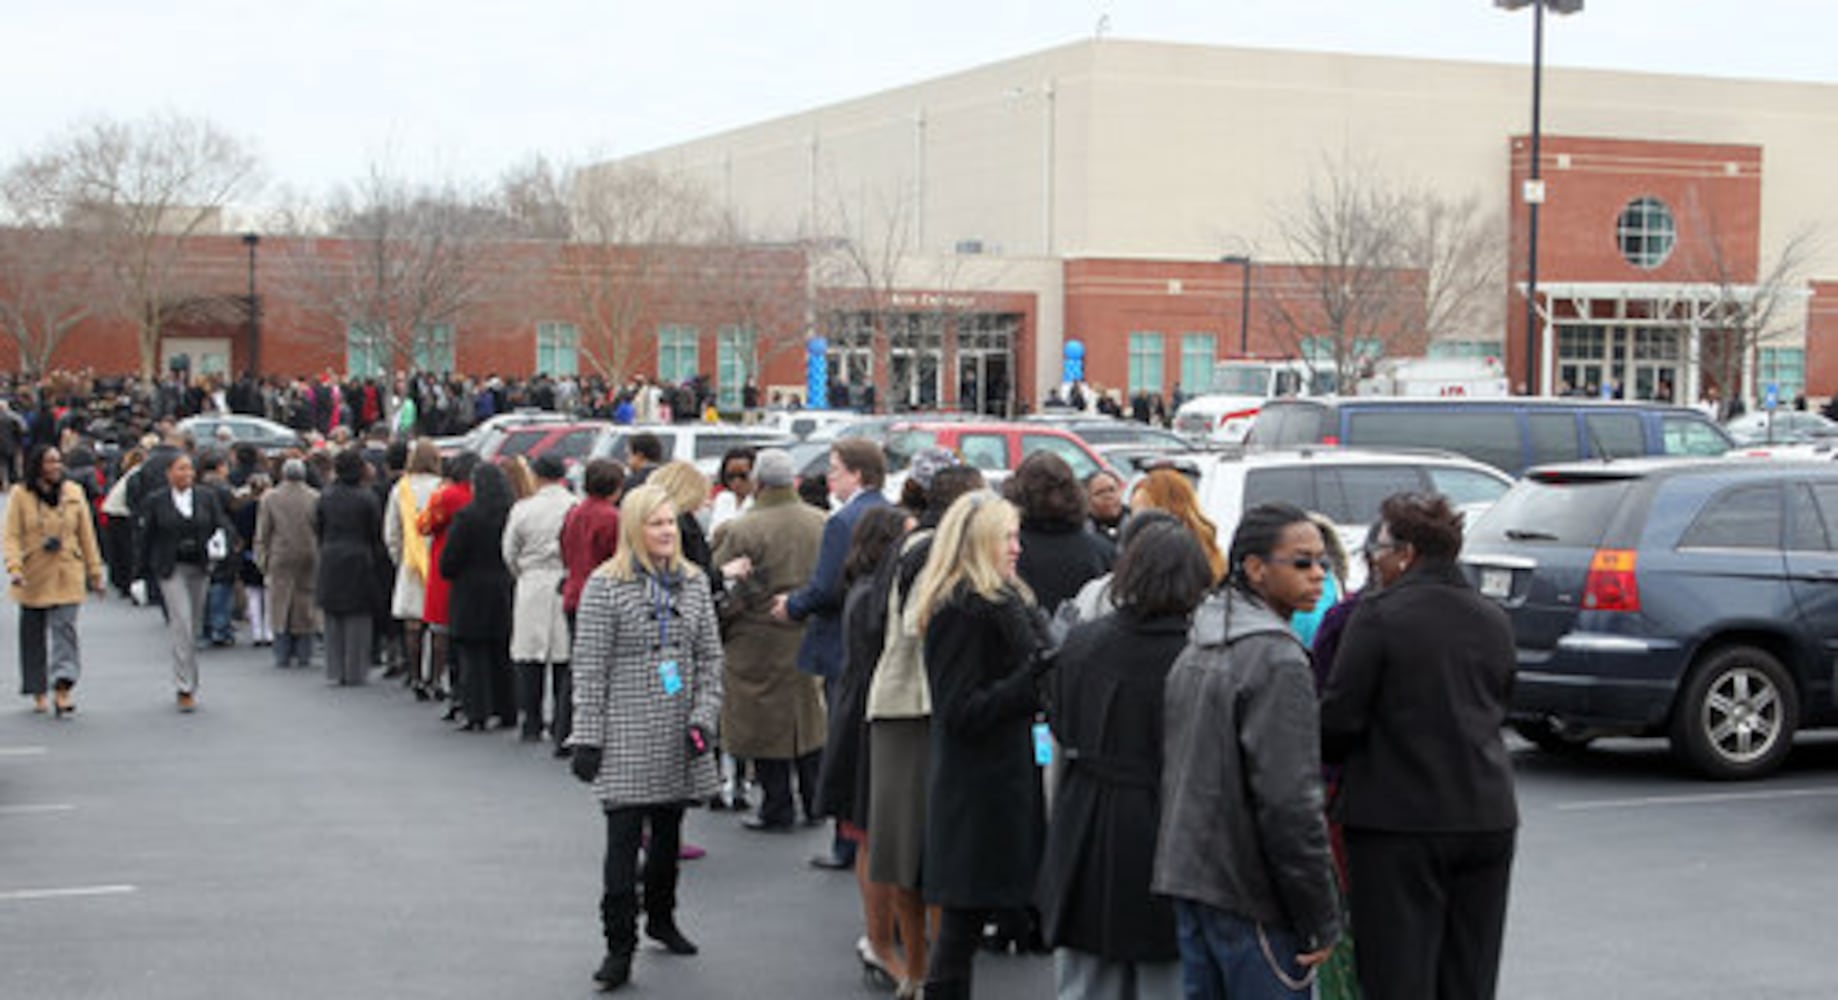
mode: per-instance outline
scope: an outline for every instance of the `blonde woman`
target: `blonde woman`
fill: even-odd
[[[420,437],[413,445],[402,477],[393,485],[385,508],[384,537],[389,554],[397,569],[391,600],[391,615],[403,623],[403,639],[408,683],[419,701],[431,699],[436,671],[423,660],[423,619],[427,580],[431,567],[429,539],[416,529],[417,521],[441,483],[439,450],[432,440]]]
[[[710,505],[711,485],[707,477],[688,461],[675,460],[660,466],[645,482],[664,490],[678,513],[678,527],[683,557],[703,570],[712,586],[720,588],[722,575],[711,571],[712,551],[699,513]]]
[[[991,493],[980,491],[956,499],[944,517],[914,591],[911,613],[924,634],[924,655],[932,701],[929,797],[923,869],[926,901],[942,908],[938,937],[931,951],[924,992],[927,997],[970,997],[973,962],[985,923],[993,912],[1030,905],[1044,836],[1044,814],[1034,728],[1040,707],[1035,687],[1044,669],[1045,623],[1015,568],[1021,552],[1018,509]]]
[[[618,550],[588,579],[578,606],[573,664],[574,717],[570,739],[572,771],[579,780],[591,784],[607,818],[607,846],[600,911],[608,954],[593,978],[605,989],[615,989],[629,981],[637,934],[638,885],[642,879],[647,935],[676,955],[694,955],[697,950],[674,923],[682,821],[687,804],[710,797],[720,785],[711,749],[721,708],[723,655],[712,597],[702,571],[683,558],[678,533],[679,512],[662,488],[648,484],[628,492],[620,506]],[[649,841],[641,874],[636,859],[648,827]]]

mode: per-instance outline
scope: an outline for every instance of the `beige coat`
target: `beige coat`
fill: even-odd
[[[788,760],[822,748],[827,734],[821,678],[800,671],[795,664],[804,626],[774,621],[769,614],[773,598],[806,584],[816,564],[825,517],[784,488],[761,492],[750,511],[724,525],[713,558],[717,567],[739,556],[749,556],[754,566],[751,579],[730,588],[730,606],[736,610],[727,627],[721,738],[724,748],[738,757]]]
[[[408,540],[407,532],[417,530],[412,520],[405,526],[402,511],[402,492],[409,491],[416,516],[423,510],[442,481],[438,475],[420,473],[402,476],[390,491],[384,514],[384,540],[391,559],[397,568],[391,603],[392,618],[417,621],[423,617],[426,581],[404,558],[405,545]]]
[[[550,484],[517,503],[511,508],[502,539],[502,559],[516,581],[510,654],[512,661],[543,664],[564,663],[570,659],[570,643],[560,587],[566,575],[560,544],[562,526],[576,499],[563,485]]]
[[[311,634],[317,627],[315,594],[318,563],[318,548],[314,528],[314,517],[319,493],[300,482],[285,482],[263,495],[259,503],[254,545],[257,564],[264,574],[267,589],[270,622],[274,633]]]
[[[4,560],[9,577],[23,577],[23,584],[10,587],[10,597],[22,607],[42,608],[83,603],[87,588],[101,587],[102,565],[91,513],[82,489],[75,482],[62,482],[58,506],[50,509],[23,485],[15,485],[9,493],[4,518]],[[56,537],[62,542],[57,553],[45,552],[45,539]]]

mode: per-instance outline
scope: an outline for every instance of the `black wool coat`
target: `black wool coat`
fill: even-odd
[[[1024,520],[1020,532],[1021,550],[1016,573],[1034,592],[1038,606],[1050,614],[1065,600],[1075,596],[1085,583],[1109,572],[1114,559],[1114,545],[1090,529],[1088,519],[1070,523]]]
[[[1065,766],[1055,799],[1037,895],[1046,943],[1073,948],[1113,962],[1170,962],[1179,958],[1172,902],[1150,892],[1159,823],[1164,691],[1167,674],[1187,643],[1188,620],[1185,614],[1146,618],[1124,609],[1075,628],[1058,651],[1048,685],[1052,728]]]
[[[1017,908],[1031,902],[1045,828],[1041,773],[1034,760],[1032,727],[1039,704],[1030,665],[1041,642],[1030,618],[1034,611],[1012,594],[997,603],[962,589],[934,613],[925,630],[924,653],[933,706],[927,824],[923,862],[925,897],[929,903],[949,907]]]
[[[361,486],[333,483],[319,498],[315,507],[314,528],[319,550],[316,584],[317,601],[328,615],[371,614],[379,599],[376,569],[377,543],[382,531],[381,508],[373,492]]]
[[[456,641],[508,641],[512,628],[514,581],[502,559],[502,538],[509,512],[479,507],[476,501],[461,510],[451,523],[440,558],[439,571],[449,582],[449,632]]]

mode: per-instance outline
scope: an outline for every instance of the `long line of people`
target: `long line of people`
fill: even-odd
[[[854,869],[864,921],[853,951],[870,980],[902,997],[969,997],[979,949],[1051,950],[1061,997],[1281,997],[1323,995],[1491,997],[1498,967],[1517,815],[1500,731],[1513,665],[1509,626],[1455,571],[1461,519],[1440,496],[1391,497],[1366,548],[1369,584],[1325,616],[1312,654],[1292,619],[1325,610],[1324,581],[1347,570],[1330,532],[1297,508],[1271,503],[1248,510],[1224,546],[1178,471],[1152,472],[1121,506],[1115,481],[1080,481],[1056,455],[1031,455],[997,493],[947,451],[914,457],[900,506],[884,499],[885,453],[864,440],[831,448],[828,516],[801,500],[790,456],[775,449],[726,455],[715,485],[686,461],[661,464],[639,487],[611,460],[589,462],[577,501],[556,462],[441,457],[428,439],[290,458],[232,483],[227,461],[175,435],[139,456],[103,506],[114,515],[98,543],[85,497],[64,480],[56,449],[35,448],[7,502],[4,556],[21,619],[22,689],[38,711],[75,712],[76,609],[126,545],[128,588],[164,608],[179,710],[199,708],[199,643],[234,643],[228,613],[241,597],[255,644],[273,643],[275,667],[308,663],[321,636],[329,684],[361,685],[378,666],[468,731],[516,728],[528,742],[548,737],[602,806],[607,835],[598,907],[607,950],[593,978],[610,990],[631,979],[639,928],[673,955],[698,953],[677,919],[685,808],[747,809],[745,774],[753,772],[762,798],[742,826],[768,834],[832,819],[833,844],[813,865]]]

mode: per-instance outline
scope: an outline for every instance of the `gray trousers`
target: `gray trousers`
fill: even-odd
[[[1182,967],[1179,960],[1156,963],[1131,963],[1107,961],[1092,953],[1061,947],[1053,951],[1057,996],[1063,1000],[1179,1000],[1183,995]]]
[[[198,686],[199,678],[196,656],[196,641],[201,621],[208,578],[205,566],[188,563],[176,563],[172,575],[157,581],[168,618],[167,622],[173,655],[173,673],[176,690],[184,694],[194,694]]]
[[[365,613],[336,615],[327,613],[324,620],[326,667],[328,680],[342,686],[364,685],[371,662],[373,618]]]
[[[49,657],[49,682],[61,686],[74,686],[79,678],[80,668],[78,637],[76,622],[80,603],[38,608],[21,606],[19,617],[21,694],[40,695],[47,693],[47,653]]]

